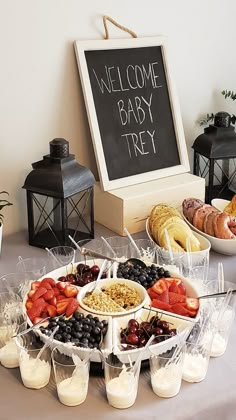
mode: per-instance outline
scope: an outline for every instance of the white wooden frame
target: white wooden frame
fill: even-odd
[[[145,182],[160,178],[187,172],[190,170],[189,162],[182,121],[177,97],[171,74],[167,60],[167,41],[165,37],[150,37],[146,38],[134,38],[126,39],[75,41],[75,49],[85,102],[92,138],[100,179],[104,192],[115,189]],[[85,55],[85,52],[91,50],[121,49],[132,48],[149,47],[152,46],[161,46],[164,67],[170,103],[178,150],[180,161],[180,165],[175,166],[144,173],[114,180],[109,180],[102,143],[93,96]]]

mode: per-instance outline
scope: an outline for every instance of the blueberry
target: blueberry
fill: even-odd
[[[83,320],[83,324],[90,324],[90,318],[86,318]]]
[[[84,317],[83,313],[75,312],[74,317],[78,320],[80,320],[84,318]]]
[[[54,340],[62,341],[62,335],[60,334],[55,334],[54,338],[56,339]]]
[[[84,324],[82,328],[84,332],[85,331],[88,332],[89,330],[90,329],[88,324]]]
[[[100,328],[96,326],[96,328],[95,326],[92,330],[93,334],[98,335],[101,333],[101,329]]]
[[[166,278],[171,277],[170,272],[166,270],[164,271],[164,275]]]

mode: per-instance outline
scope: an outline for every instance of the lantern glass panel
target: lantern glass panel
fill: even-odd
[[[91,215],[93,211],[92,205],[93,201],[92,198],[93,190],[94,189],[90,188],[74,195],[66,199],[66,209],[67,229],[67,233],[74,237],[77,242],[83,239],[92,239],[93,235],[91,237]]]

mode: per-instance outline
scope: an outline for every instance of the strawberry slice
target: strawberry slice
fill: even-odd
[[[69,303],[69,299],[63,299],[65,300],[61,300],[57,302],[56,309],[58,315],[60,315],[66,312],[67,307]]]
[[[168,304],[170,303],[169,300],[169,292],[167,287],[166,290],[164,290],[162,294],[158,295],[158,300],[159,300]]]
[[[48,301],[49,304],[56,307],[57,301],[57,300],[55,296],[49,300]]]
[[[65,299],[65,296],[61,294],[59,294],[56,298],[57,302],[58,302]]]
[[[77,300],[73,298],[71,299],[70,300],[66,309],[66,317],[70,317],[77,309],[79,305]]]
[[[185,304],[181,303],[175,303],[177,304],[173,304],[171,307],[174,313],[185,316],[189,316],[188,310],[186,309]]]
[[[67,285],[71,285],[70,284],[69,282],[58,282],[57,285],[57,289],[58,287],[59,291],[63,293],[64,290]]]
[[[200,299],[187,297],[186,300],[186,306],[189,311],[194,311],[196,312],[199,308],[199,300]]]
[[[171,281],[169,288],[169,292],[172,292],[177,294],[179,291],[177,283],[174,281],[172,283]]]
[[[46,309],[50,317],[53,317],[57,315],[57,310],[55,306],[48,304],[46,307]]]
[[[48,283],[53,287],[57,286],[56,285],[56,283],[54,279],[52,278],[45,278],[41,281],[44,282],[44,281]]]
[[[58,296],[60,293],[59,289],[57,287],[53,287],[52,289],[54,293],[54,296]]]
[[[178,293],[170,292],[169,290],[169,302],[171,305],[177,303],[185,303],[186,301],[186,296],[182,295]]]
[[[40,281],[33,281],[31,284],[31,290],[35,290],[34,291],[40,287],[41,283]]]
[[[41,321],[43,321],[44,318],[42,317],[35,317],[32,322],[33,322],[34,325]],[[40,324],[40,326],[43,326],[45,328],[48,326],[49,322],[48,320],[45,321]]]
[[[43,281],[42,279],[41,286],[46,288],[47,290],[51,290],[52,288],[52,286],[48,283],[46,279],[44,279]]]
[[[77,288],[76,287],[71,285],[67,285],[64,290],[64,295],[69,298],[77,296],[78,292]]]
[[[31,309],[33,305],[33,304],[32,300],[29,299],[27,300],[25,305],[27,309]]]
[[[43,298],[38,298],[33,304],[32,308],[31,308],[27,310],[27,314],[31,320],[32,322],[34,318],[38,316],[39,317],[44,310],[47,304],[44,300]]]
[[[161,301],[157,299],[153,299],[152,303],[151,304],[152,307],[160,309],[167,311],[170,311],[172,306],[167,303]]]
[[[168,286],[167,283],[164,278],[159,279],[152,287],[152,290],[156,293],[160,295],[166,290],[167,290]]]
[[[159,297],[159,295],[155,292],[151,289],[153,288],[149,288],[147,291],[149,296],[151,299],[151,300],[156,299],[160,298]]]
[[[178,293],[183,295],[186,296],[186,290],[183,282],[181,281],[178,285]]]
[[[27,293],[29,294],[27,295],[29,299],[32,299],[33,294],[34,296],[35,290],[31,290]]]
[[[43,298],[47,301],[48,301],[54,297],[54,293],[52,289],[51,290],[47,290],[46,293],[43,294]]]
[[[35,302],[37,300],[47,292],[47,289],[43,287],[39,287],[35,292],[32,297],[32,301]]]

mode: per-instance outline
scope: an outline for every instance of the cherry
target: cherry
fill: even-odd
[[[91,268],[91,273],[95,276],[97,276],[100,270],[99,266],[97,265],[93,265]]]
[[[65,276],[62,276],[58,278],[59,283],[60,282],[64,282],[67,281]]]
[[[134,319],[130,319],[128,322],[128,327],[129,329],[132,325],[132,327],[136,327],[137,330],[139,327],[139,323]]]
[[[126,338],[126,342],[127,344],[136,345],[139,343],[139,339],[137,335],[133,333],[132,334],[128,334],[128,336]]]
[[[168,322],[164,321],[159,321],[158,326],[159,327],[164,330],[169,330],[169,326]]]
[[[145,336],[141,336],[139,339],[139,346],[141,347],[145,346],[145,345],[147,342],[147,340]]]
[[[163,333],[163,329],[159,327],[156,327],[153,331],[154,334],[157,335],[162,335]]]
[[[138,335],[138,330],[136,326],[130,325],[132,326],[128,326],[128,330],[129,334],[132,334],[133,333]]]
[[[76,276],[75,278],[74,274],[70,273],[72,274],[68,274],[66,277],[66,281],[67,281],[72,284],[75,284],[76,280]]]
[[[106,278],[107,276],[106,272],[103,272],[101,278],[102,279]]]

